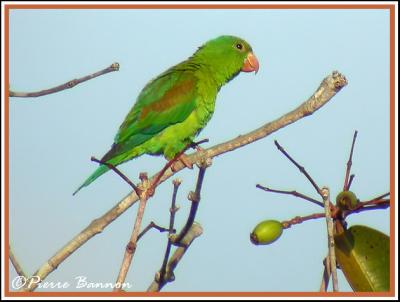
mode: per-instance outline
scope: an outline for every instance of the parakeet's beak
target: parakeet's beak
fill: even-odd
[[[255,71],[255,73],[257,73],[259,69],[259,64],[258,60],[255,55],[251,52],[250,51],[244,61],[241,71],[247,72],[251,72]]]

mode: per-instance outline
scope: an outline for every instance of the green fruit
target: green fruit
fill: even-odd
[[[277,240],[281,235],[283,231],[283,227],[281,223],[279,221],[273,220],[266,220],[261,222],[255,227],[253,231],[250,235],[250,239],[253,244],[258,245],[265,245],[270,244]]]
[[[359,201],[354,193],[350,191],[343,191],[337,195],[336,200],[336,205],[343,210],[350,210],[355,208]]]

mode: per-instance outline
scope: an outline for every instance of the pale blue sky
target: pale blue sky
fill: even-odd
[[[72,193],[97,166],[89,160],[92,155],[100,158],[108,149],[119,126],[143,86],[151,79],[169,67],[187,58],[203,43],[222,34],[241,36],[251,44],[260,62],[259,74],[241,74],[220,90],[214,117],[198,138],[209,138],[208,147],[245,133],[292,110],[312,94],[325,76],[337,69],[347,77],[349,84],[334,99],[315,114],[291,125],[256,143],[214,159],[213,165],[206,173],[200,207],[196,219],[204,227],[204,234],[196,240],[175,271],[176,281],[167,285],[164,291],[318,291],[321,279],[323,257],[327,254],[326,227],[324,219],[304,223],[285,231],[280,239],[270,246],[253,246],[248,237],[255,225],[263,219],[285,220],[322,211],[316,206],[295,198],[262,192],[254,187],[258,183],[280,189],[296,190],[318,198],[305,177],[274,147],[273,140],[278,140],[309,172],[320,186],[330,186],[333,200],[343,184],[345,167],[354,130],[359,132],[354,154],[352,173],[356,174],[352,187],[360,199],[366,200],[389,191],[389,10],[383,10],[134,10],[12,10],[10,18],[10,88],[19,91],[33,91],[51,87],[101,69],[116,61],[121,65],[120,71],[97,78],[67,91],[34,99],[10,99],[10,239],[16,255],[27,272],[31,274],[68,241],[91,222],[109,209],[130,191],[129,186],[112,173],[108,173],[73,197]],[[90,282],[115,282],[125,247],[130,235],[137,206],[133,206],[100,234],[96,236],[65,261],[46,281],[71,281],[71,290],[76,291],[74,277],[84,275]],[[140,243],[127,279],[136,291],[145,291],[161,265],[167,236],[152,230]],[[156,196],[149,202],[144,219],[145,226],[152,220],[164,226],[168,225],[172,183],[168,180],[158,188]],[[177,228],[182,227],[189,208],[187,193],[194,188],[197,169],[180,172],[177,176],[183,180],[178,196]],[[142,170],[154,175],[166,162],[163,158],[144,156],[119,167],[134,180]],[[367,212],[349,217],[349,224],[365,224],[389,234],[389,210]],[[340,290],[351,290],[340,273]]]

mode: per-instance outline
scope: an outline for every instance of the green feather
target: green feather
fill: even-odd
[[[159,155],[163,154],[167,159],[171,159],[193,141],[194,137],[200,132],[210,119],[214,111],[216,97],[220,88],[240,72],[247,54],[252,51],[250,45],[242,39],[231,36],[221,36],[204,44],[187,60],[172,67],[148,83],[140,93],[133,107],[126,116],[115,137],[111,149],[103,156],[102,161],[116,166],[120,164],[143,154]],[[74,193],[75,194],[82,188],[88,185],[110,169],[102,164]],[[242,48],[238,49],[237,44],[241,44]]]

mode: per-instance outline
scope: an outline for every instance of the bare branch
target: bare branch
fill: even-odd
[[[351,149],[349,157],[347,164],[346,172],[345,177],[343,189],[343,191],[348,191],[350,187],[352,179],[349,182],[349,177],[351,169],[352,163],[353,150],[354,150],[355,143],[357,136],[358,131],[355,131],[353,138]]]
[[[22,277],[26,278],[28,277],[22,268],[22,267],[14,254],[10,246],[9,249],[9,257],[12,264],[17,274]]]
[[[99,76],[106,74],[110,72],[117,71],[119,70],[119,63],[113,63],[108,67],[104,69],[89,75],[85,76],[81,78],[71,80],[61,85],[52,88],[39,91],[35,92],[21,92],[9,91],[9,97],[22,97],[26,98],[31,97],[38,97],[62,91],[68,89],[72,88],[81,83],[92,79]]]
[[[390,192],[386,192],[388,193],[385,193],[368,201],[360,202],[360,204],[364,206],[367,205],[373,204],[373,203],[386,197],[390,195]]]
[[[202,195],[200,195],[204,177],[206,169],[211,165],[211,159],[205,159],[199,166],[199,172],[195,191],[190,191],[188,198],[191,202],[191,207],[189,215],[185,225],[181,231],[176,237],[171,239],[172,243],[179,246],[183,238],[184,238],[194,222],[194,221],[200,201]]]
[[[145,207],[149,198],[148,190],[150,187],[148,179],[146,173],[141,173],[140,177],[142,181],[140,191],[141,191],[140,198],[139,206],[136,217],[133,230],[129,241],[126,247],[123,260],[120,269],[116,282],[116,284],[122,284],[124,283],[135,253],[142,220],[144,215]],[[115,287],[113,291],[121,291],[123,287]]]
[[[188,198],[192,202],[190,212],[187,221],[185,225],[181,231],[178,236],[173,236],[172,231],[174,223],[175,215],[177,210],[176,205],[176,197],[177,191],[181,182],[180,180],[174,180],[174,189],[170,211],[170,231],[167,245],[162,266],[160,270],[156,273],[155,281],[156,287],[154,287],[154,290],[158,291],[167,283],[173,281],[173,273],[169,267],[168,269],[168,261],[170,252],[173,244],[181,247],[186,245],[185,239],[192,228],[194,224],[194,221],[200,201],[201,191],[203,181],[206,169],[211,165],[211,159],[203,159],[199,164],[199,172],[196,184],[195,192],[190,192]]]
[[[91,159],[91,161],[93,161],[103,165],[105,165],[110,169],[112,170],[118,175],[126,182],[131,186],[137,195],[138,196],[142,195],[141,194],[141,190],[126,176],[116,167],[113,165],[109,163],[99,160],[92,156]]]
[[[280,151],[299,169],[302,174],[304,174],[309,181],[315,189],[319,195],[321,195],[322,198],[322,194],[321,190],[312,178],[305,169],[305,168],[296,162],[284,149],[277,141],[276,139],[274,142],[278,149]]]
[[[324,266],[324,269],[321,284],[320,288],[320,292],[327,292],[327,290],[329,283],[331,272],[330,268],[329,253],[328,256],[324,258],[323,262]]]
[[[175,216],[176,213],[179,208],[176,207],[176,200],[177,192],[182,181],[178,179],[174,179],[173,183],[174,187],[172,199],[171,203],[170,214],[169,233],[166,250],[164,254],[164,257],[162,266],[159,272],[159,283],[161,284],[165,283],[165,277],[167,265],[172,245],[172,243],[171,236],[172,236],[174,232],[173,231],[174,226]]]
[[[159,278],[156,277],[155,279],[149,287],[147,291],[150,292],[156,292],[160,291],[163,286],[168,282],[174,281],[174,273],[173,275],[174,270],[184,255],[187,250],[194,240],[201,235],[203,231],[201,225],[195,222],[192,225],[190,229],[185,236],[181,241],[181,245],[175,251],[171,258],[168,262],[165,275],[165,280],[164,284],[159,283]]]
[[[305,216],[297,216],[287,221],[282,221],[281,223],[284,229],[290,228],[293,225],[299,224],[309,220],[317,219],[325,217],[325,214],[323,213],[317,213],[313,214]]]
[[[201,152],[197,152],[189,156],[188,159],[191,163],[195,163],[201,158],[212,158],[232,151],[245,146],[263,138],[303,118],[312,114],[330,101],[341,89],[347,85],[347,81],[345,77],[336,71],[324,79],[320,85],[311,97],[295,109],[275,120],[264,125],[257,129],[228,141],[209,148]],[[99,233],[135,203],[139,198],[134,190],[121,200],[111,209],[99,218],[94,220],[83,230],[79,233],[37,270],[33,275],[43,280],[61,263],[80,247],[95,235]],[[181,170],[185,167],[182,163],[176,162],[174,172],[170,169],[166,170],[158,183],[159,184],[163,182]],[[39,285],[34,282],[31,286],[21,289],[24,291],[32,291]],[[25,284],[30,284],[29,279]]]
[[[364,202],[360,202],[354,209],[345,211],[343,213],[343,219],[352,214],[353,214],[365,211],[381,209],[385,209],[389,207],[390,205],[390,199],[375,199],[370,201]]]
[[[139,241],[141,237],[143,237],[149,230],[153,228],[158,230],[160,232],[167,232],[170,230],[163,227],[159,226],[155,223],[152,221],[151,221],[148,226],[143,229],[138,236],[137,241]],[[174,229],[173,232],[175,231]]]
[[[327,226],[328,240],[328,249],[329,251],[328,256],[328,260],[331,272],[333,285],[333,291],[335,292],[339,291],[336,264],[335,248],[334,235],[334,226],[333,221],[331,217],[331,210],[330,193],[329,188],[323,186],[322,191],[323,196],[325,212]]]
[[[324,207],[323,203],[317,200],[303,194],[296,191],[277,190],[262,186],[263,185],[257,184],[256,187],[265,191],[270,192],[284,194],[292,195],[306,200],[318,205],[322,207]]]
[[[351,189],[350,188],[355,176],[354,174],[351,174],[347,185],[347,191]]]

